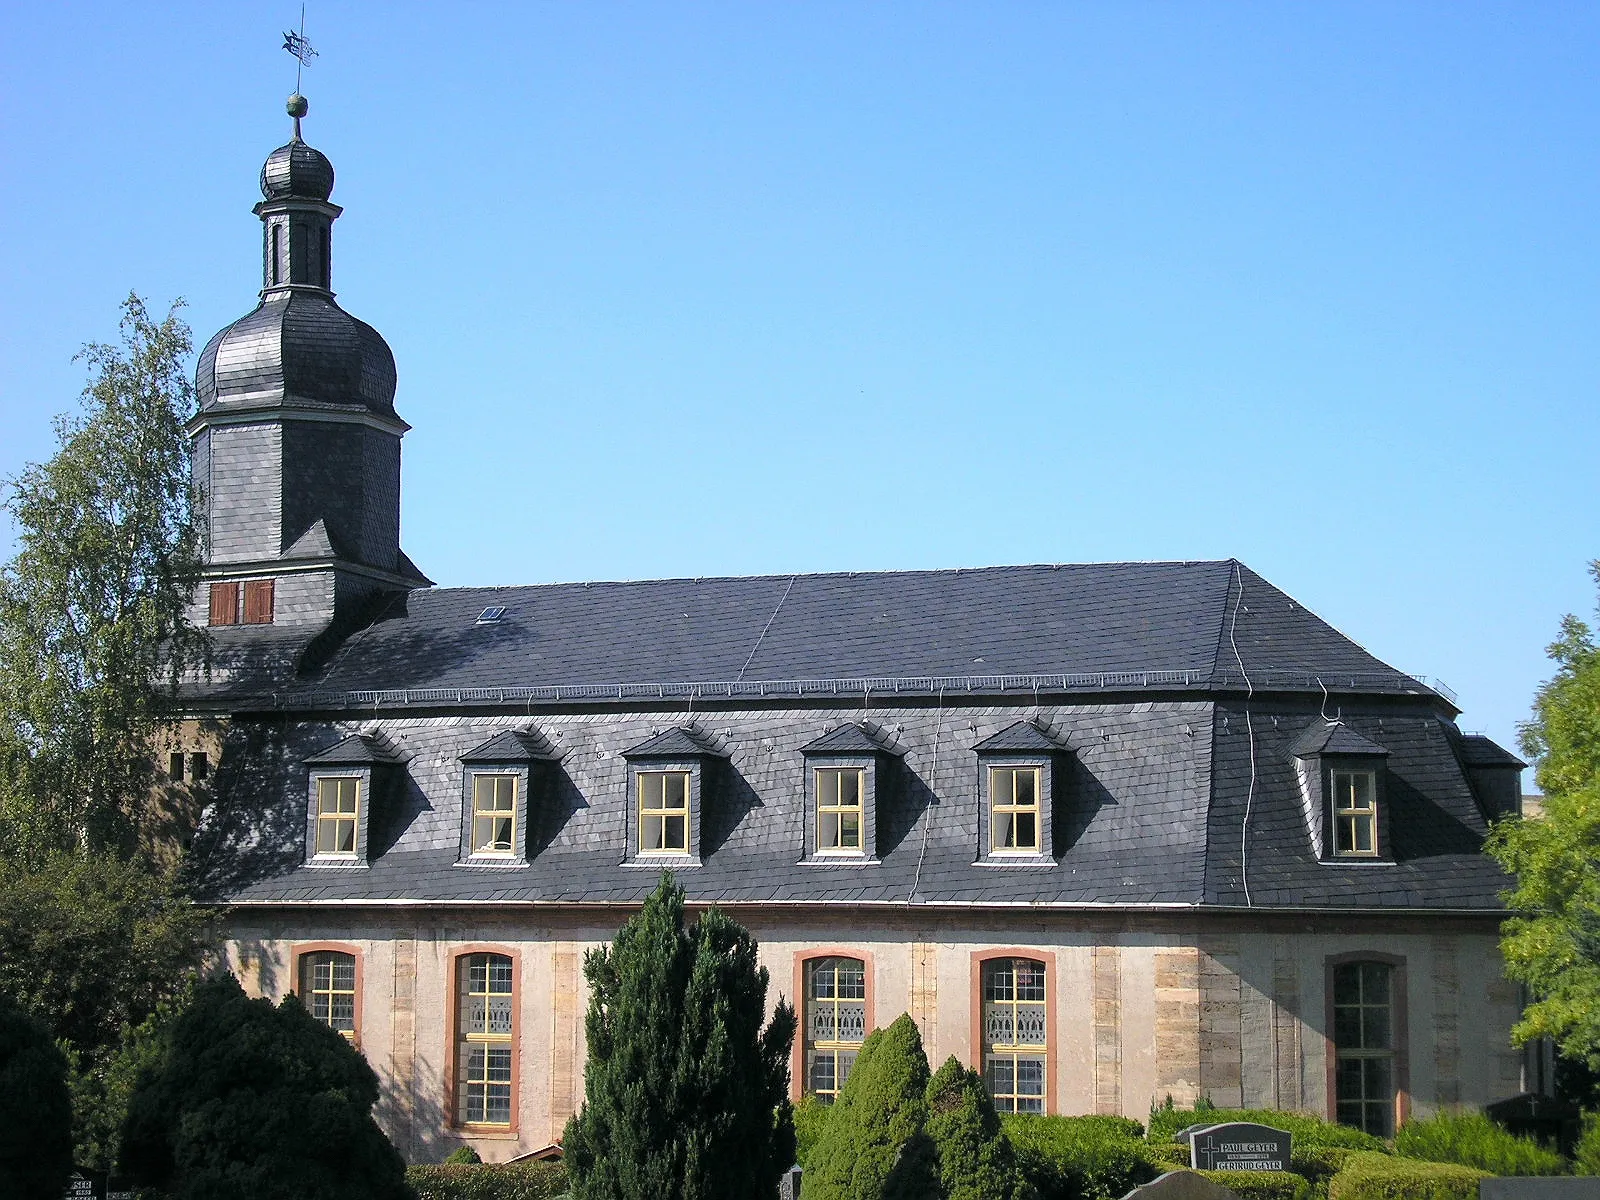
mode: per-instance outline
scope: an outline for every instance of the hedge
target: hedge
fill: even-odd
[[[1196,1172],[1204,1177],[1230,1190],[1243,1200],[1306,1200],[1312,1194],[1312,1186],[1307,1179],[1296,1173],[1271,1171],[1233,1171],[1221,1170]]]
[[[1135,1187],[1161,1174],[1145,1143],[1129,1133],[1129,1126],[1137,1127],[1139,1123],[1101,1116],[1073,1117],[1029,1115],[1003,1115],[1002,1124],[1015,1149],[1017,1160],[1027,1180],[1037,1189],[1042,1200],[1117,1200]]]
[[[1383,1151],[1386,1147],[1382,1139],[1351,1127],[1333,1124],[1310,1114],[1289,1111],[1206,1108],[1196,1109],[1158,1108],[1151,1111],[1148,1136],[1151,1142],[1171,1141],[1179,1131],[1192,1125],[1232,1122],[1248,1122],[1266,1125],[1289,1132],[1297,1144],[1309,1146],[1338,1147],[1360,1150]]]
[[[1406,1158],[1470,1166],[1500,1176],[1545,1176],[1570,1174],[1570,1164],[1558,1153],[1529,1138],[1517,1136],[1495,1123],[1481,1112],[1445,1112],[1425,1120],[1407,1122],[1398,1130],[1395,1140],[1396,1153]]]
[[[1328,1200],[1477,1200],[1480,1180],[1490,1176],[1485,1172],[1454,1164],[1432,1163],[1375,1153],[1357,1153],[1329,1182]]]
[[[809,1155],[820,1139],[832,1110],[831,1106],[823,1103],[813,1095],[805,1095],[793,1108],[793,1122],[797,1141],[796,1162],[804,1168]]]
[[[420,1200],[555,1200],[567,1191],[566,1169],[560,1162],[530,1162],[504,1165],[467,1164],[414,1165],[407,1168],[406,1179]]]

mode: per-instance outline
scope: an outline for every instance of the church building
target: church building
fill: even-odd
[[[192,615],[213,639],[214,669],[187,689],[168,774],[203,806],[190,854],[205,894],[228,905],[227,956],[249,992],[277,999],[290,990],[363,1052],[382,1080],[381,1122],[410,1161],[436,1161],[463,1143],[502,1161],[553,1143],[583,1098],[584,951],[608,940],[669,868],[697,906],[719,904],[757,936],[773,985],[799,1012],[792,1094],[836,1095],[866,1032],[910,1012],[935,1063],[952,1054],[978,1068],[1002,1111],[1145,1115],[1165,1099],[1305,1110],[1385,1134],[1409,1113],[1495,1101],[1522,1091],[1522,1057],[1508,1041],[1520,994],[1502,975],[1497,947],[1504,877],[1481,849],[1489,821],[1519,807],[1521,762],[1485,738],[1460,733],[1452,696],[1380,661],[1239,561],[1110,563],[463,588],[434,587],[400,547],[401,440],[395,359],[381,335],[338,305],[331,290],[334,168],[300,137],[304,101],[293,97],[294,136],[260,172],[263,286],[255,309],[211,338],[198,359],[192,457],[205,508],[207,563]]]

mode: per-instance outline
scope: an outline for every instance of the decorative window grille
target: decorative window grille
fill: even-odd
[[[857,768],[818,768],[815,773],[818,829],[817,847],[818,853],[861,853],[862,847],[864,778],[865,770]]]
[[[984,1077],[997,1108],[1003,1112],[1044,1113],[1048,1040],[1046,965],[1042,962],[1026,959],[1000,958],[982,963]]]
[[[317,781],[316,856],[354,857],[356,852],[356,836],[359,800],[359,778],[343,776],[322,778]]]
[[[806,965],[806,1007],[805,1020],[806,1090],[824,1103],[833,1103],[853,1066],[867,1031],[865,964],[862,960],[844,957],[810,959]]]
[[[507,855],[513,853],[515,845],[516,799],[517,776],[511,774],[477,774],[473,778],[472,854]]]
[[[458,1123],[465,1125],[511,1126],[512,1120],[512,1068],[515,1034],[513,1022],[514,979],[512,959],[504,954],[480,953],[463,956],[459,961],[458,1050]]]
[[[639,847],[640,853],[688,853],[688,816],[690,773],[685,771],[639,771],[638,777]]]
[[[301,956],[301,979],[300,994],[310,1014],[352,1041],[355,1037],[356,963],[353,954],[335,951],[318,951]]]
[[[1357,962],[1338,965],[1333,968],[1333,1038],[1335,1049],[1335,1105],[1337,1121],[1385,1138],[1393,1135],[1396,1090],[1393,1015],[1394,968],[1381,962]]]

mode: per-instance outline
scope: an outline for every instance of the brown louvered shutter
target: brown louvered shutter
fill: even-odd
[[[250,624],[259,624],[272,623],[274,616],[274,580],[256,580],[246,582],[244,586],[244,622]]]
[[[213,583],[210,588],[209,624],[213,626],[238,624],[238,583]]]

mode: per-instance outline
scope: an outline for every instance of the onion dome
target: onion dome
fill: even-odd
[[[289,198],[299,198],[328,201],[334,186],[334,170],[328,158],[302,141],[300,121],[309,111],[308,100],[297,92],[289,97],[285,109],[294,120],[294,135],[291,141],[273,151],[266,160],[260,175],[260,190],[267,201]]]
[[[392,417],[396,383],[395,361],[389,346],[373,327],[342,310],[329,296],[312,291],[293,290],[266,294],[260,307],[216,333],[202,350],[196,369],[196,387],[202,411],[233,404],[249,406],[302,403],[362,408]]]
[[[328,200],[334,185],[334,171],[329,158],[296,137],[270,154],[261,170],[260,186],[263,197],[272,200],[291,197]]]

